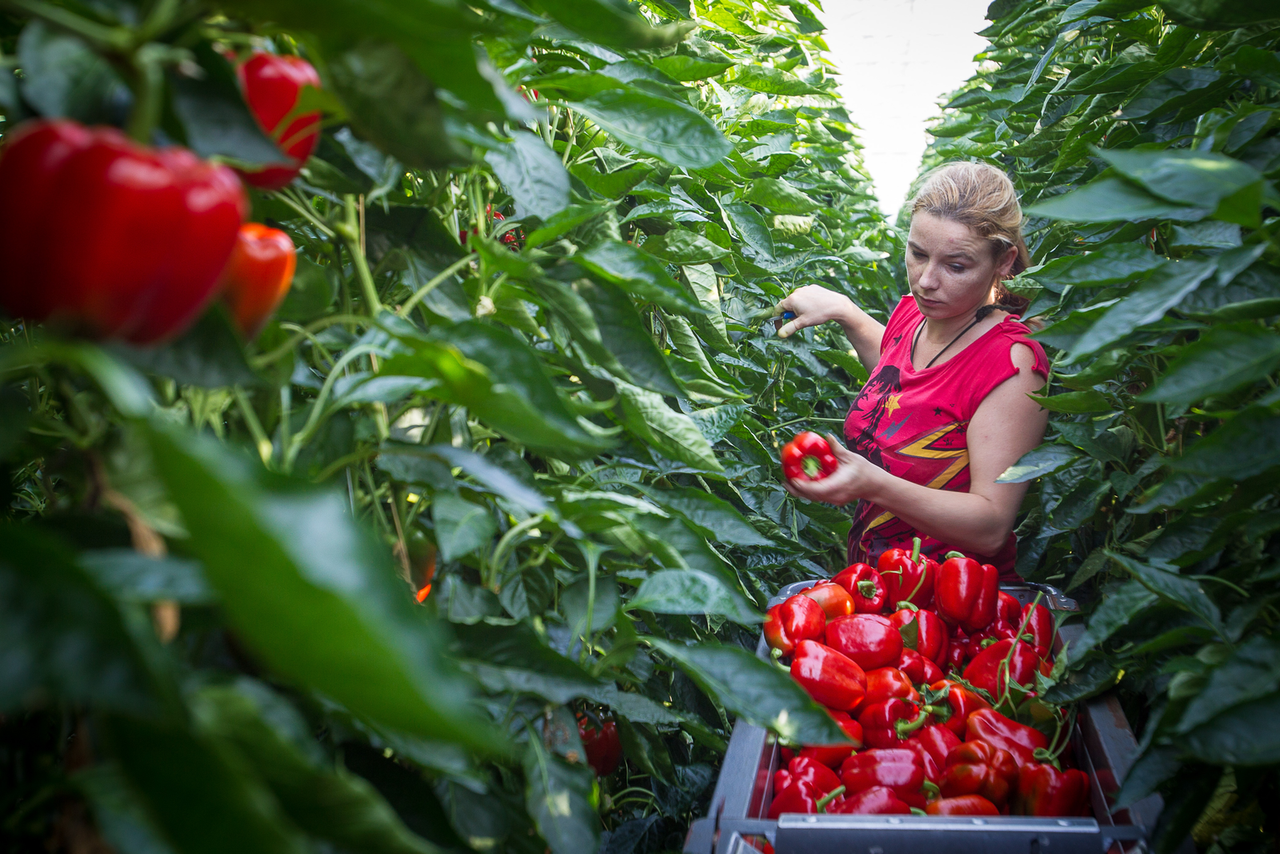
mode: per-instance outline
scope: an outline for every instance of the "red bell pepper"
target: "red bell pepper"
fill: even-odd
[[[888,591],[885,582],[876,569],[865,563],[854,563],[833,577],[832,581],[844,587],[851,595],[856,613],[882,613],[886,607]]]
[[[997,641],[1013,639],[1017,627],[998,617],[985,628],[971,635],[969,639],[969,645],[971,653],[971,658]]]
[[[815,641],[806,639],[800,641],[795,650],[790,670],[792,678],[818,702],[833,709],[845,711],[857,707],[865,693],[866,679],[864,671],[852,660],[837,651]]]
[[[1018,723],[991,709],[979,709],[968,715],[965,733],[965,742],[981,741],[1004,750],[1013,756],[1018,765],[1022,767],[1036,762],[1034,751],[1048,749],[1048,740],[1044,733],[1031,727]]]
[[[798,642],[805,639],[820,640],[824,638],[827,619],[821,607],[814,599],[797,594],[774,606],[767,612],[763,630],[767,644],[784,655],[792,654]]]
[[[848,814],[863,815],[886,814],[911,814],[912,810],[911,806],[901,799],[892,789],[885,786],[872,786],[872,787],[834,801],[827,809],[828,814]]]
[[[937,564],[929,558],[920,556],[920,538],[913,539],[913,548],[909,550],[899,548],[889,549],[882,553],[877,562],[877,570],[886,583],[889,607],[896,607],[899,601],[908,601],[919,607],[929,607],[933,601]]]
[[[930,755],[938,766],[945,768],[948,757],[951,751],[963,743],[957,734],[943,724],[930,724],[920,729],[914,738]]]
[[[152,148],[138,144],[113,128],[87,128],[69,120],[34,120],[6,129],[0,164],[0,255],[5,261],[0,283],[0,306],[12,317],[56,325],[93,338],[120,339],[143,346],[176,336],[187,328],[214,295],[218,279],[229,258],[248,205],[240,180],[228,167],[209,163],[180,147]]]
[[[1018,778],[1019,768],[1013,756],[1005,750],[982,741],[965,742],[954,749],[948,756],[945,773],[940,785],[942,797],[955,797],[965,795],[980,795],[999,807],[1007,803]]]
[[[969,657],[970,645],[968,636],[956,626],[951,633],[947,654],[947,661],[943,666],[946,671],[960,672]]]
[[[909,677],[899,669],[892,667],[884,667],[866,671],[866,691],[860,709],[874,703],[893,698],[906,699],[914,703],[919,703],[921,697]]]
[[[1079,769],[1068,769],[1060,771],[1051,765],[1032,763],[1020,768],[1012,812],[1016,814],[1043,817],[1071,817],[1084,816],[1088,814],[1089,776]]]
[[[959,815],[996,816],[1001,814],[995,804],[980,795],[964,795],[939,799],[932,802],[926,807],[926,814],[940,816]]]
[[[855,749],[861,749],[864,744],[863,732],[860,724],[844,711],[828,709],[828,712],[850,739],[851,743],[827,745],[811,745],[803,747],[798,755],[809,757],[832,768],[838,767],[843,760],[849,757]]]
[[[913,684],[930,684],[943,678],[943,673],[938,665],[911,649],[904,648],[897,667],[907,676]]]
[[[931,701],[937,706],[940,700],[945,699],[949,712],[941,714],[942,724],[958,736],[966,732],[967,719],[974,711],[991,708],[990,704],[980,696],[963,685],[951,680],[939,680],[929,686],[930,696],[936,698]],[[945,696],[938,696],[941,692],[945,692]]]
[[[246,183],[264,189],[278,189],[290,183],[299,173],[319,142],[321,118],[319,110],[299,114],[285,127],[284,120],[294,111],[303,87],[322,88],[319,75],[311,64],[298,57],[261,52],[254,54],[235,70],[246,101],[262,129],[274,140],[290,161],[284,165],[273,165],[251,170],[241,170]]]
[[[775,819],[785,813],[796,813],[813,814],[823,812],[828,804],[844,793],[844,787],[840,786],[831,792],[824,793],[811,783],[802,780],[793,782],[776,795],[768,810],[768,818]]]
[[[833,790],[841,785],[841,780],[831,768],[811,758],[801,754],[790,760],[788,766],[791,782],[800,781],[806,781],[814,785],[824,794]]]
[[[977,653],[965,668],[964,679],[972,685],[985,691],[998,702],[1009,692],[1009,678],[1025,692],[1035,688],[1037,671],[1047,674],[1051,668],[1036,653],[1033,647],[1021,641],[1000,640]]]
[[[249,339],[256,337],[287,293],[292,282],[296,265],[296,250],[290,237],[282,231],[257,223],[246,223],[240,227],[235,245],[220,278],[218,288],[242,334]]]
[[[1006,623],[1016,625],[1023,610],[1022,604],[1014,596],[1002,590],[998,592],[997,611],[997,619],[1002,620]]]
[[[895,665],[900,659],[903,646],[901,634],[885,616],[871,614],[854,614],[829,621],[826,627],[825,637],[827,645],[843,653],[855,661],[865,670]]]
[[[894,697],[864,705],[857,718],[863,729],[865,742],[875,748],[896,748],[902,746],[903,741],[928,721],[929,711],[909,700]]]
[[[967,633],[972,634],[984,628],[995,619],[998,597],[999,571],[993,566],[984,564],[955,552],[950,552],[938,572],[935,594],[937,610],[942,619],[953,625],[958,625]]]
[[[886,786],[910,806],[924,807],[925,799],[922,789],[926,779],[924,766],[919,755],[910,749],[870,749],[852,756],[841,765],[840,776],[850,796],[876,786]]]
[[[825,581],[803,591],[799,595],[809,598],[819,604],[828,620],[854,613],[855,603],[849,592],[842,586],[831,581]]]
[[[826,478],[836,470],[838,463],[827,440],[814,432],[805,431],[798,434],[781,449],[781,459],[784,476],[789,480],[806,481],[816,481]]]
[[[780,768],[774,772],[773,781],[773,793],[779,793],[788,787],[792,781],[792,776],[790,771],[785,768]]]
[[[1041,659],[1049,659],[1053,646],[1056,633],[1055,621],[1051,611],[1038,603],[1029,603],[1022,611],[1017,625],[1022,627],[1023,636],[1019,639],[1029,642]]]
[[[890,622],[896,626],[904,637],[904,645],[914,649],[925,657],[936,663],[945,661],[947,649],[949,645],[949,633],[947,627],[935,612],[910,606],[897,610],[889,616]],[[907,639],[914,637],[914,644]]]
[[[936,795],[936,789],[942,778],[942,772],[945,766],[941,763],[936,762],[931,753],[920,743],[913,733],[909,739],[903,741],[902,747],[913,751],[918,755],[925,770],[926,784],[926,790],[932,785],[933,794]]]

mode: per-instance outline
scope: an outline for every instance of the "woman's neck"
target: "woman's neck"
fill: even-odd
[[[978,306],[972,311],[954,317],[939,319],[926,318],[923,333],[924,338],[930,343],[939,346],[943,346],[954,339],[969,327],[979,325],[976,321],[979,313],[984,306],[992,304],[987,302],[982,306]]]

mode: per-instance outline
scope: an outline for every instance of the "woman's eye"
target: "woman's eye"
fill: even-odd
[[[963,265],[956,264],[948,265],[952,271],[956,273],[962,273],[966,270]]]

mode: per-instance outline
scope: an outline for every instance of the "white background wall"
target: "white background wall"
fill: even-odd
[[[973,58],[988,42],[975,34],[990,24],[983,19],[989,0],[824,0],[825,14],[819,15],[828,28],[825,37],[840,76],[839,87],[853,121],[861,127],[860,140],[864,148],[864,161],[873,179],[882,210],[891,217],[896,215],[917,172],[927,139],[926,120],[938,115],[938,100],[969,78],[975,69]]]

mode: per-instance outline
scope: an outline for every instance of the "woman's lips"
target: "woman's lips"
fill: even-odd
[[[941,301],[930,299],[916,294],[915,299],[921,304],[930,307],[941,305]]]

